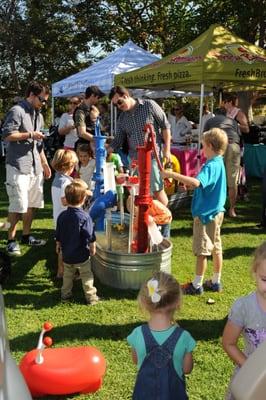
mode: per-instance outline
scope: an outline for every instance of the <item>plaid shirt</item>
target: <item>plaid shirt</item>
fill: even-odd
[[[129,155],[131,159],[137,159],[137,146],[143,146],[145,136],[143,129],[146,123],[150,123],[153,124],[156,135],[156,141],[159,147],[160,147],[163,142],[162,129],[170,129],[170,125],[164,112],[160,106],[154,100],[145,100],[137,99],[137,104],[132,110],[121,112],[118,119],[117,126],[117,131],[114,139],[110,145],[115,150],[121,148],[126,139],[127,140],[129,149]]]

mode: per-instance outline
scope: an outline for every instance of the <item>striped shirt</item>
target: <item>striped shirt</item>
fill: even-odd
[[[127,140],[129,151],[129,155],[131,159],[137,159],[137,146],[143,146],[144,144],[145,135],[143,131],[145,124],[149,123],[153,124],[156,135],[156,142],[160,148],[163,141],[162,129],[170,129],[170,125],[164,112],[160,106],[154,100],[148,100],[136,99],[137,103],[133,109],[126,111],[120,113],[117,124],[117,131],[114,139],[110,145],[115,151],[122,147],[123,143]]]

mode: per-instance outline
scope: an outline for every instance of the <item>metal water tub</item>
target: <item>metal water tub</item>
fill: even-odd
[[[124,253],[111,251],[103,248],[96,242],[96,255],[92,257],[92,269],[97,278],[105,285],[120,289],[139,289],[142,283],[151,276],[153,272],[161,270],[165,272],[171,273],[171,265],[172,243],[165,238],[162,243],[158,246],[158,250],[150,253]],[[115,213],[112,217],[112,223],[119,223],[119,216]],[[125,224],[129,220],[127,215],[125,218]]]

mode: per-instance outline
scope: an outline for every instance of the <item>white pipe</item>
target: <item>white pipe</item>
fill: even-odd
[[[130,215],[129,228],[129,232],[128,249],[128,253],[131,253],[131,247],[133,239],[133,233],[134,215],[134,211],[135,193],[135,187],[133,186],[131,186],[130,191],[131,198],[130,199]]]
[[[111,209],[109,208],[110,209],[106,209],[106,230],[107,244],[107,248],[108,250],[112,250],[112,216]]]
[[[119,189],[118,194],[120,198],[119,197],[120,211],[120,222],[121,226],[124,226],[124,189],[122,185],[121,185]]]

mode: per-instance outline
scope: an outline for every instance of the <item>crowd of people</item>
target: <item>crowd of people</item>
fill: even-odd
[[[202,150],[207,161],[195,177],[187,176],[178,171],[159,170],[156,159],[152,157],[152,169],[150,187],[152,198],[161,205],[156,210],[167,209],[168,198],[164,186],[164,179],[172,179],[193,189],[192,207],[193,229],[193,252],[196,258],[195,275],[191,282],[180,285],[173,276],[162,272],[157,273],[143,284],[138,297],[139,303],[149,314],[148,323],[135,329],[127,338],[132,350],[133,361],[137,364],[139,370],[132,399],[155,398],[161,392],[168,399],[176,398],[187,399],[184,376],[193,370],[192,352],[196,344],[190,334],[173,323],[175,311],[180,308],[181,295],[201,295],[203,291],[222,292],[222,269],[223,263],[221,231],[225,211],[225,205],[228,189],[229,203],[229,216],[234,218],[241,156],[241,132],[247,133],[249,128],[246,116],[236,105],[236,97],[229,95],[224,97],[223,105],[212,114],[206,105],[203,110]],[[57,278],[62,279],[61,298],[63,302],[71,300],[73,283],[77,273],[81,280],[86,302],[89,306],[97,304],[99,298],[94,283],[90,258],[96,252],[96,238],[94,224],[89,214],[83,206],[93,189],[93,174],[95,169],[94,138],[97,120],[102,112],[104,116],[101,121],[103,131],[108,132],[110,126],[105,105],[100,112],[99,100],[105,95],[96,85],[86,88],[84,99],[74,96],[69,99],[68,111],[61,116],[58,129],[59,135],[64,137],[63,148],[57,150],[49,166],[44,151],[45,136],[42,132],[44,125],[41,109],[48,101],[49,93],[48,87],[34,80],[28,84],[25,98],[12,107],[7,114],[2,130],[3,138],[7,144],[6,161],[6,189],[9,201],[8,216],[9,227],[8,232],[7,252],[11,255],[20,255],[20,247],[16,237],[17,222],[22,218],[23,226],[21,243],[30,246],[45,246],[45,240],[34,237],[30,232],[35,210],[43,207],[43,181],[52,177],[51,167],[54,171],[51,191],[56,248],[58,257]],[[109,99],[119,112],[116,135],[107,139],[107,162],[113,162],[118,173],[123,172],[123,165],[117,152],[127,143],[129,163],[137,159],[137,146],[144,144],[145,137],[143,128],[146,123],[153,123],[158,151],[167,164],[171,161],[171,144],[179,143],[192,129],[181,105],[175,105],[168,117],[161,107],[153,100],[135,99],[125,87],[114,86],[109,95]],[[254,350],[265,338],[266,324],[265,314],[266,246],[265,242],[256,251],[253,266],[257,287],[255,292],[236,301],[231,310],[223,335],[223,345],[226,352],[239,368]],[[170,237],[171,212],[167,210],[166,218],[160,218],[164,236]],[[213,257],[213,272],[211,278],[204,281],[208,255]],[[242,332],[247,343],[244,353],[238,346],[238,340]],[[155,369],[159,375],[158,383],[152,377]],[[228,399],[234,399],[229,389]],[[160,356],[160,363],[156,362]]]

